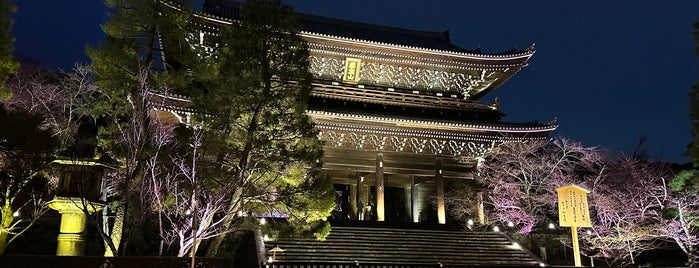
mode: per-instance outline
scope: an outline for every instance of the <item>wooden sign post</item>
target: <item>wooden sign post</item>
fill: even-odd
[[[559,225],[563,227],[571,227],[571,231],[575,266],[582,266],[581,263],[579,245],[577,231],[577,227],[591,227],[587,198],[587,194],[591,192],[576,185],[568,185],[556,189],[558,199],[559,221]]]

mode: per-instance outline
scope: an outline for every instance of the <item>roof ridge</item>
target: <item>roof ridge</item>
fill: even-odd
[[[342,23],[349,26],[366,28],[380,31],[389,32],[397,32],[406,33],[428,37],[437,37],[447,42],[451,43],[448,30],[442,31],[436,31],[420,30],[416,29],[399,27],[395,26],[390,26],[351,20],[347,19],[342,19],[318,15],[310,14],[306,13],[294,12],[297,18],[304,19],[308,19],[319,20],[325,22],[329,22]]]

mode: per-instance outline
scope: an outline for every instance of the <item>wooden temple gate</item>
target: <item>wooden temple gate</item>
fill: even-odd
[[[555,123],[511,123],[500,121],[504,115],[497,100],[493,103],[479,102],[480,98],[504,83],[527,65],[534,52],[534,47],[495,54],[461,48],[451,43],[447,32],[427,32],[367,24],[302,14],[295,14],[303,30],[300,34],[308,43],[310,71],[314,77],[307,112],[313,119],[320,134],[319,138],[325,142],[323,171],[333,178],[339,196],[335,219],[444,223],[448,221],[444,198],[445,193],[453,183],[474,180],[474,168],[486,152],[502,142],[506,142],[548,138],[550,132],[558,128]],[[201,27],[190,42],[191,46],[203,46],[207,52],[217,47],[218,30],[237,20],[239,4],[229,1],[211,0],[205,2],[204,13],[197,14]],[[193,111],[187,98],[183,96],[158,96],[165,99],[164,104],[154,108],[157,115],[186,123]],[[481,194],[473,193],[473,198],[481,198]]]

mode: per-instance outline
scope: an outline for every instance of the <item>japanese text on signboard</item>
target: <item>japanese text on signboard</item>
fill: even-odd
[[[345,61],[343,78],[343,82],[354,83],[355,83],[359,82],[360,78],[361,64],[362,60],[357,58],[346,58]]]
[[[559,225],[562,226],[591,227],[589,215],[589,211],[587,199],[587,195],[588,191],[580,187],[573,185],[557,188],[558,197]]]

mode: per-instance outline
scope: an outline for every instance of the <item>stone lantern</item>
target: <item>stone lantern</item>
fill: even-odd
[[[48,206],[61,214],[60,227],[60,232],[57,239],[58,241],[56,255],[61,256],[78,256],[83,255],[84,244],[85,240],[84,234],[88,215],[104,208],[104,204],[99,203],[100,191],[102,180],[102,176],[105,166],[94,159],[81,160],[73,159],[58,159],[53,162],[58,168],[61,175],[59,181],[56,197],[49,202]]]

